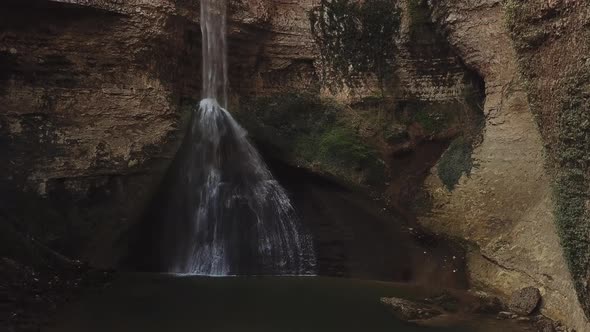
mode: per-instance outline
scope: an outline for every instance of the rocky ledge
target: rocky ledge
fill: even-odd
[[[395,297],[383,297],[380,302],[387,306],[398,319],[415,324],[427,326],[438,326],[461,320],[470,315],[494,318],[498,320],[509,320],[521,325],[523,331],[540,332],[576,332],[572,329],[569,329],[560,322],[551,320],[539,312],[539,306],[542,300],[539,290],[533,287],[527,287],[513,293],[508,304],[502,303],[497,297],[481,292],[473,292],[465,293],[458,291],[446,291],[438,295],[418,300],[413,300]]]

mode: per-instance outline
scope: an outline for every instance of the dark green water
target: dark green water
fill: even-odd
[[[447,322],[445,327],[419,327],[398,321],[378,300],[384,296],[417,296],[409,288],[389,283],[314,277],[209,278],[146,274],[130,274],[121,276],[110,286],[98,293],[90,295],[83,301],[73,304],[58,317],[58,323],[47,331],[83,332],[132,332],[136,331],[149,332],[187,331],[220,332],[312,332],[316,331],[363,332],[395,331],[400,332],[438,331],[442,332],[493,331],[525,331],[524,327],[481,317],[473,317]]]

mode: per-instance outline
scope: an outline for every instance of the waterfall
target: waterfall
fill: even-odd
[[[217,100],[220,105],[227,110],[228,94],[227,88],[228,84],[227,52],[226,37],[227,32],[226,23],[226,0],[201,0],[201,22],[202,42],[203,98]]]
[[[248,140],[246,131],[235,121],[227,110],[228,96],[228,81],[226,53],[226,3],[221,0],[201,0],[201,21],[203,57],[203,99],[193,117],[183,153],[188,154],[183,157],[177,192],[170,198],[173,209],[183,209],[168,214],[174,251],[169,268],[171,272],[205,275],[266,274],[313,274],[315,259],[310,238],[302,230],[293,207],[285,191],[274,178],[259,154]]]

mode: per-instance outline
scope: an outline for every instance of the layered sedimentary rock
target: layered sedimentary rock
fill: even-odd
[[[11,1],[2,3],[2,35],[0,43],[1,69],[0,118],[3,141],[2,156],[3,208],[14,213],[22,230],[46,241],[65,251],[79,250],[81,246],[91,251],[95,244],[86,245],[91,233],[100,244],[103,231],[107,242],[121,230],[127,219],[136,218],[154,180],[164,170],[158,159],[169,157],[168,144],[174,144],[182,98],[187,96],[186,91],[197,91],[192,78],[198,70],[198,48],[185,42],[185,38],[198,34],[197,28],[188,27],[187,19],[170,15],[174,8],[163,4],[154,5],[138,2],[128,6],[104,1],[87,1],[77,4],[44,1],[30,2]],[[176,63],[184,63],[184,68],[177,67]]]
[[[588,283],[590,255],[588,224],[589,170],[588,157],[589,139],[588,139],[590,68],[588,53],[590,49],[590,9],[585,1],[531,1],[524,3],[509,1],[507,5],[507,20],[518,56],[520,72],[525,80],[532,111],[535,115],[547,150],[548,164],[554,176],[555,219],[565,256],[581,303],[588,317],[590,313],[590,290]]]
[[[501,1],[490,0],[473,2],[459,1],[433,1],[431,5],[434,19],[447,34],[449,40],[467,64],[479,72],[485,81],[486,91],[485,113],[486,125],[482,141],[475,149],[472,157],[476,165],[470,176],[464,176],[454,190],[450,191],[443,187],[435,171],[426,181],[433,209],[420,218],[421,223],[432,229],[465,239],[477,245],[468,258],[471,278],[476,285],[493,289],[506,295],[524,285],[534,285],[540,288],[545,296],[543,311],[552,317],[561,319],[581,330],[588,330],[588,323],[578,301],[556,229],[552,193],[552,179],[545,163],[544,144],[527,98],[525,83],[519,73],[516,53],[507,27],[505,8]],[[550,81],[551,74],[543,78]]]
[[[20,230],[38,238],[65,252],[92,259],[94,263],[109,265],[117,259],[110,249],[116,247],[112,242],[139,216],[171,157],[182,134],[180,130],[199,94],[200,56],[200,31],[195,16],[199,9],[186,3],[142,1],[127,2],[105,1],[10,1],[2,3],[2,34],[0,38],[1,75],[0,118],[2,137],[2,195],[3,211],[13,217]]]

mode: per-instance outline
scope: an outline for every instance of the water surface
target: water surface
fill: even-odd
[[[130,274],[121,276],[110,286],[78,303],[73,304],[58,317],[58,323],[47,331],[78,332],[82,331],[139,332],[197,331],[208,332],[330,332],[377,332],[381,331],[412,332],[458,332],[477,331],[488,332],[497,331],[508,332],[526,331],[525,327],[515,323],[480,317],[470,317],[459,320],[455,319],[446,323],[447,327],[422,327],[398,321],[379,300],[381,296],[418,296],[414,290],[397,284],[346,279],[311,277],[241,277],[211,278],[148,274]]]

